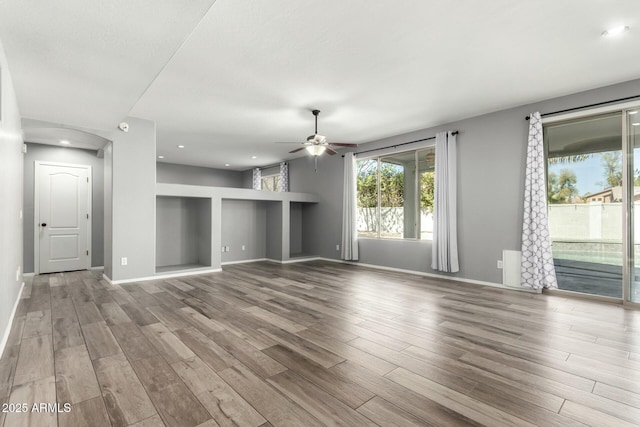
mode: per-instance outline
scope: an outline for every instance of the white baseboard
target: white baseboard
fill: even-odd
[[[519,288],[506,286],[503,284],[463,278],[461,277],[438,274],[412,270],[403,269],[391,267],[368,264],[357,262],[341,260],[329,258],[319,257],[318,259],[333,262],[382,270],[384,270],[409,274],[436,278],[473,284],[493,287],[521,292],[534,293],[540,293],[542,292],[526,288]]]
[[[30,273],[23,273],[23,277],[34,277],[35,275],[36,274],[32,272]]]
[[[222,261],[221,266],[239,264],[250,263],[254,262],[269,261],[273,261],[273,260],[266,258],[259,258],[257,259],[253,259],[243,260],[231,261],[223,262]]]
[[[23,291],[25,286],[25,282],[22,282],[19,292],[10,315],[9,321],[6,328],[0,343],[0,358],[1,358],[5,349],[13,323],[15,316],[21,297]]]
[[[219,268],[212,268],[208,269],[200,269],[188,270],[164,273],[151,276],[128,279],[118,280],[113,280],[104,274],[103,273],[103,277],[109,284],[114,285],[146,281],[159,280],[169,278],[174,278],[178,277],[212,273],[216,272],[220,272],[223,270]]]
[[[104,268],[104,266],[98,266],[94,267],[90,267],[89,270],[103,270]]]
[[[221,266],[228,265],[266,261],[282,264],[300,263],[320,260],[325,261],[363,267],[396,272],[460,282],[483,286],[487,286],[520,292],[535,293],[541,294],[541,291],[524,288],[509,287],[503,284],[464,278],[456,276],[452,276],[398,268],[330,258],[322,257],[308,257],[305,258],[282,260],[263,258],[248,260],[232,261],[221,263]],[[178,277],[213,273],[223,271],[219,268],[217,269],[186,270],[146,277],[113,281],[104,274],[103,277],[107,282],[114,285],[119,284]]]
[[[325,258],[319,257],[304,257],[300,258],[296,258],[287,260],[271,260],[282,264],[286,264],[299,263],[311,261],[322,260]]]

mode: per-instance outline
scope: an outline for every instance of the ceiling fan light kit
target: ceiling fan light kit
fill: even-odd
[[[318,134],[318,116],[321,110],[314,109],[312,112],[315,118],[315,131],[313,135],[308,136],[306,142],[303,143],[303,147],[298,148],[289,152],[290,153],[295,153],[305,149],[313,156],[316,157],[326,152],[328,155],[333,155],[338,153],[330,147],[357,147],[357,144],[335,143],[327,142],[326,137],[323,135]]]
[[[324,153],[326,149],[326,146],[320,145],[307,145],[306,150],[313,156],[318,156]]]

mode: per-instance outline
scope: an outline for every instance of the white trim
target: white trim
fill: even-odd
[[[31,272],[32,273],[23,273],[23,277],[31,277],[35,276],[35,273]]]
[[[310,261],[321,260],[324,258],[320,257],[315,257],[312,256],[308,257],[304,257],[296,258],[285,260],[269,260],[275,262],[282,264],[289,264],[305,262]]]
[[[89,270],[103,270],[104,268],[104,266],[97,266],[93,267],[90,267]]]
[[[333,259],[329,258],[319,257],[315,259],[345,264],[389,271],[398,272],[427,277],[438,278],[447,280],[467,283],[485,286],[495,287],[508,290],[512,290],[520,292],[535,293],[542,293],[526,288],[519,288],[506,286],[502,284],[458,277],[456,276],[450,276],[424,272],[377,265]]]
[[[259,259],[255,259],[241,260],[233,261],[221,262],[220,266],[228,265],[239,264],[255,262],[266,261],[273,261],[273,260],[266,258],[257,258]]]
[[[40,180],[40,167],[45,165],[48,166],[54,166],[84,169],[88,170],[88,188],[87,199],[88,204],[87,208],[87,212],[89,216],[87,227],[87,250],[89,253],[86,258],[85,269],[91,269],[92,247],[92,221],[93,223],[92,200],[93,170],[91,165],[84,165],[67,163],[44,161],[35,160],[34,163],[34,250],[34,274],[39,274],[40,270],[39,259],[40,261],[39,216],[39,202],[40,190],[39,186]]]
[[[25,286],[25,282],[22,282],[21,287],[19,291],[18,296],[14,304],[7,326],[3,335],[2,340],[0,343],[0,358],[1,358],[5,349],[13,323],[18,306],[20,302],[23,290]]]
[[[627,109],[640,108],[640,101],[638,100],[594,108],[581,110],[578,111],[555,115],[548,117],[542,117],[542,124],[548,124],[594,115],[607,113],[609,112],[622,111]]]
[[[410,274],[419,276],[435,278],[472,284],[493,287],[520,292],[533,293],[542,293],[526,288],[519,288],[506,286],[502,284],[452,276],[443,275],[412,270],[355,262],[323,257],[310,257],[304,258],[285,260],[279,260],[264,258],[250,260],[234,261],[223,263],[220,265],[227,265],[265,261],[283,264],[299,263],[319,260],[351,265],[369,268]],[[107,282],[113,285],[143,281],[178,277],[221,272],[221,268],[217,269],[187,270],[147,277],[113,281],[104,274],[103,277]]]
[[[118,280],[112,280],[107,276],[103,273],[103,277],[109,284],[114,285],[144,281],[154,280],[187,276],[213,273],[222,271],[222,268],[205,268],[207,269],[188,270],[172,272],[173,273],[164,273],[151,276],[128,279]]]

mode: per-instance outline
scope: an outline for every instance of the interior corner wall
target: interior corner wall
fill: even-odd
[[[110,278],[113,278],[113,209],[112,204],[113,195],[112,188],[113,178],[112,174],[113,166],[113,143],[109,143],[104,149],[104,175],[103,179],[104,215],[103,221],[104,227],[103,233],[104,243],[103,255],[104,267],[104,275]]]
[[[244,184],[243,179],[243,172],[236,171],[176,164],[161,162],[157,162],[156,167],[157,183],[168,183],[190,185],[197,185],[223,187],[243,188]]]
[[[306,155],[289,162],[289,183],[291,192],[303,192],[316,194],[319,199],[318,203],[304,205],[304,219],[301,224],[302,232],[302,249],[305,254],[338,259],[341,253],[335,250],[336,245],[341,245],[342,199],[343,175],[343,158],[339,155],[329,156],[325,155],[318,158],[317,172],[314,168],[314,161],[312,157]]]
[[[99,267],[104,265],[104,207],[103,159],[97,157],[97,151],[50,145],[27,143],[27,152],[24,158],[24,249],[23,253],[24,271],[29,273],[34,272],[34,217],[35,161],[47,161],[92,166],[92,196],[91,261],[91,267]]]
[[[22,282],[23,263],[22,256],[23,248],[22,221],[23,197],[23,165],[21,120],[15,93],[7,60],[1,42],[0,45],[0,295],[0,352],[4,348],[9,332],[9,326],[12,321],[11,317],[14,307],[17,302]]]
[[[129,132],[113,131],[109,138],[112,142],[110,169],[112,181],[111,198],[111,208],[112,214],[111,223],[112,229],[110,274],[109,278],[114,281],[149,277],[155,274],[156,168],[156,130],[154,121],[128,117],[124,119],[129,125]],[[127,265],[122,265],[122,258],[127,258]],[[109,156],[105,152],[105,159]]]
[[[640,93],[640,80],[631,81],[517,107],[367,143],[362,149],[371,149],[434,136],[439,131],[458,130],[458,166],[457,170],[458,238],[460,271],[451,276],[494,283],[502,283],[502,271],[496,268],[496,260],[501,259],[503,249],[520,250],[523,212],[523,193],[528,127],[525,116],[534,111],[549,112],[627,97]],[[340,254],[334,249],[341,239],[341,229],[343,186],[343,157],[337,156],[321,156],[318,160],[318,171],[314,173],[313,158],[306,156],[290,161],[290,191],[317,193],[321,201],[312,208],[311,252],[315,255],[338,259]],[[431,241],[363,239],[359,240],[360,263],[431,273],[437,273],[430,268]]]

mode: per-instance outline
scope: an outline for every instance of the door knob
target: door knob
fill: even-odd
[[[45,223],[41,223],[42,228],[43,227],[46,227],[47,224]]]

